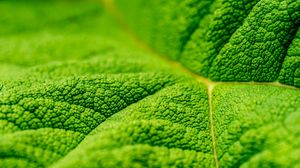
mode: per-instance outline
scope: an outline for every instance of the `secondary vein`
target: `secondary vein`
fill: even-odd
[[[209,85],[208,88],[208,96],[209,106],[210,122],[210,130],[212,139],[213,147],[213,151],[216,167],[217,168],[219,168],[219,164],[218,160],[217,149],[216,139],[214,131],[213,114],[213,109],[212,98],[212,94],[214,86],[215,85]]]

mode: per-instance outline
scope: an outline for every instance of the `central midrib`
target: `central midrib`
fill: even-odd
[[[282,87],[291,89],[300,90],[300,88],[279,83],[278,81],[274,82],[253,82],[255,81],[247,82],[219,82],[213,81],[208,78],[207,78],[195,73],[176,61],[173,60],[167,57],[162,55],[156,51],[146,43],[137,36],[129,27],[123,18],[121,14],[114,4],[113,0],[100,0],[101,5],[104,5],[108,11],[117,21],[120,25],[126,32],[129,36],[136,44],[138,46],[142,49],[147,51],[151,53],[159,59],[161,60],[175,69],[180,70],[181,72],[190,76],[200,83],[206,85],[208,94],[209,111],[210,119],[210,130],[213,146],[213,152],[216,168],[219,168],[219,164],[217,152],[217,147],[216,138],[214,130],[213,115],[213,89],[218,85],[267,85],[275,87]]]

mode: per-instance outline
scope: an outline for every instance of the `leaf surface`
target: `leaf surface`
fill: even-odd
[[[102,5],[96,2],[26,1],[0,1],[0,8],[3,13],[0,17],[0,35],[0,167],[50,167],[54,168],[73,167],[295,167],[299,166],[300,118],[299,61],[299,2],[290,0],[230,1],[217,0],[213,1],[183,0],[166,1],[116,0],[115,4],[107,1]],[[130,30],[135,33],[148,44],[133,40]],[[145,49],[147,44],[154,50]],[[171,59],[164,58],[160,54],[165,55]],[[19,11],[11,14],[15,10]]]

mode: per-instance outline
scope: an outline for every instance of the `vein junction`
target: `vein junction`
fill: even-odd
[[[208,78],[201,76],[197,74],[185,67],[181,64],[165,56],[164,56],[157,52],[147,44],[143,41],[131,30],[122,17],[122,16],[114,4],[114,2],[109,0],[101,0],[102,3],[119,23],[127,33],[130,38],[133,39],[136,44],[141,48],[151,53],[159,59],[166,63],[176,70],[176,69],[190,76],[200,83],[206,85],[208,93],[209,112],[210,118],[210,130],[212,139],[213,147],[213,151],[215,162],[217,168],[219,167],[219,164],[217,152],[217,147],[213,121],[214,121],[213,116],[213,91],[216,86],[221,85],[266,85],[278,87],[282,87],[291,89],[300,90],[300,88],[279,83],[278,81],[274,82],[253,82],[255,81],[247,82],[223,82],[213,81]]]

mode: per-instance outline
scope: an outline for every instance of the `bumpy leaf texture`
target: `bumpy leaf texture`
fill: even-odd
[[[137,0],[73,1],[50,0],[46,1],[5,0],[0,3],[0,167],[49,167],[53,168],[78,167],[300,167],[300,149],[300,0],[175,0],[169,1],[155,0],[149,1]]]

